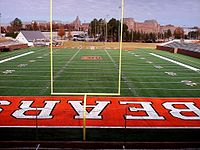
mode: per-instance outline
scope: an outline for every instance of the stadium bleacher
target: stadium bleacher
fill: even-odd
[[[181,54],[188,55],[193,57],[200,58],[200,44],[190,43],[179,42],[173,41],[175,42],[172,42],[160,45],[157,45],[157,49],[162,50],[168,51]]]
[[[168,47],[182,49],[190,51],[199,52],[200,54],[200,45],[199,44],[187,43],[172,42],[172,43],[167,44],[164,46]]]
[[[12,41],[8,40],[10,41],[0,42],[0,52],[5,51],[11,51],[17,49],[26,48],[29,46],[27,44],[23,44],[19,42],[15,41]]]

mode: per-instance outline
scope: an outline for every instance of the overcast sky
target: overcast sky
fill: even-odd
[[[200,26],[200,0],[125,0],[125,17],[133,17],[136,21],[141,22],[148,19],[156,19],[161,25],[172,24],[180,26]],[[121,0],[53,0],[53,8],[54,12],[53,16],[54,20],[60,20],[66,22],[70,22],[75,19],[76,16],[79,16],[82,22],[88,22],[94,18],[106,18],[107,14],[109,17],[119,18],[121,11],[120,13]],[[2,15],[1,22],[8,23],[17,17],[24,21],[39,20],[49,20],[49,0],[0,0],[0,12]]]

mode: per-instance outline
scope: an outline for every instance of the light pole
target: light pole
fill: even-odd
[[[107,42],[107,20],[105,20],[106,24],[106,34],[105,32],[106,36],[105,34],[106,38],[105,36],[105,42]]]
[[[109,15],[106,15],[106,19],[105,19],[106,24],[106,36],[105,41],[107,42],[108,31],[107,26],[107,19],[106,21],[107,17],[108,19]]]
[[[1,32],[1,12],[0,15],[0,39],[2,37]]]
[[[95,23],[95,36],[94,36],[96,39],[96,19],[94,23]]]
[[[120,26],[121,26],[120,22],[121,18],[120,20],[121,11],[120,11],[122,7],[121,6],[117,7],[119,8],[120,15],[119,16],[119,21],[118,34],[118,42],[120,42]]]
[[[131,42],[133,42],[133,30],[131,30]]]

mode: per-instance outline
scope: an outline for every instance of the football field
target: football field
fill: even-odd
[[[200,97],[200,60],[192,57],[151,49],[138,49],[136,50],[130,51],[123,50],[122,53],[121,96],[138,97]],[[77,49],[53,49],[53,79],[54,77],[53,88],[54,92],[63,93],[118,93],[119,63],[119,50],[104,49],[100,50],[82,49]],[[0,96],[47,96],[51,95],[51,86],[50,77],[51,73],[50,66],[50,57],[49,48],[43,47],[38,48],[33,48],[18,50],[11,52],[0,52]]]

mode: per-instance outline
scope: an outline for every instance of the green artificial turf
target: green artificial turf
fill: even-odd
[[[149,54],[150,53],[154,53],[200,69],[200,59],[194,58],[188,56],[150,49],[140,49],[132,51],[122,51],[122,69],[121,96],[140,97],[200,97],[200,73],[158,58]],[[54,92],[65,93],[118,93],[118,78],[119,50],[102,50],[54,49],[53,57],[54,63],[53,62],[54,80]],[[50,62],[49,49],[44,47],[39,48],[33,48],[18,50],[11,52],[4,52],[0,53],[0,60],[1,60],[25,53],[29,51],[34,51],[34,53],[29,55],[5,62],[0,64],[0,95],[3,96],[36,96],[46,96],[50,95]],[[81,60],[81,56],[101,56],[104,60]],[[190,80],[198,84],[195,86],[188,86],[181,82],[184,80]],[[8,74],[2,74],[6,70],[15,70],[15,72]],[[170,76],[164,72],[173,72],[177,74],[176,76]],[[17,67],[21,64],[28,64],[24,67]],[[163,68],[159,69],[155,68],[155,66],[162,66]],[[31,60],[35,60],[35,62],[30,62]]]

